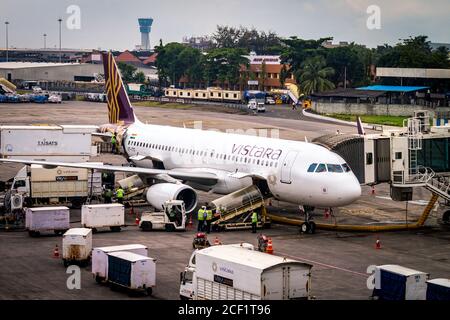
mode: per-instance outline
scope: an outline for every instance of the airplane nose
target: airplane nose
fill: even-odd
[[[359,199],[361,195],[361,187],[357,179],[352,177],[352,178],[348,180],[340,186],[341,191],[341,195],[340,200],[342,206],[348,205]]]

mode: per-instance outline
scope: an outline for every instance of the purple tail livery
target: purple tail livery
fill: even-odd
[[[111,52],[102,54],[104,69],[107,100],[109,120],[109,123],[114,124],[130,124],[135,122],[135,116],[128,96],[116,63]]]

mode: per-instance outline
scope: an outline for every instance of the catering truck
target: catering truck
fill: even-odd
[[[188,265],[180,275],[180,299],[206,300],[276,300],[299,299],[309,299],[310,295],[312,265],[286,258],[256,251],[240,245],[217,245],[200,250],[196,250],[192,255]]]
[[[16,175],[13,179],[11,189],[5,193],[5,206],[8,211],[12,211],[40,204],[66,204],[71,203],[72,207],[79,208],[85,201],[92,192],[92,196],[100,196],[102,191],[102,179],[101,172],[94,172],[92,177],[90,170],[82,168],[57,167],[52,169],[47,169],[40,165],[33,165],[29,166],[24,166]]]

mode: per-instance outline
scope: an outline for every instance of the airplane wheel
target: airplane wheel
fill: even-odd
[[[309,225],[309,232],[310,234],[314,234],[316,230],[316,224],[314,222],[310,222]]]
[[[300,229],[301,233],[308,233],[310,228],[309,223],[305,222],[302,225],[301,223]]]

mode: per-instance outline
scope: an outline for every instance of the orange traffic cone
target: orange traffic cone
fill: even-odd
[[[140,220],[138,216],[139,215],[136,215],[135,222],[136,225],[139,225]]]
[[[378,237],[377,238],[375,246],[376,249],[381,249],[381,243]]]
[[[214,245],[221,245],[221,243],[216,235],[214,242]]]
[[[273,249],[272,239],[270,238],[268,238],[268,245],[267,243],[266,253],[273,254],[274,250]]]
[[[56,245],[54,250],[53,255],[54,258],[58,258],[59,256],[59,252],[58,245]]]

